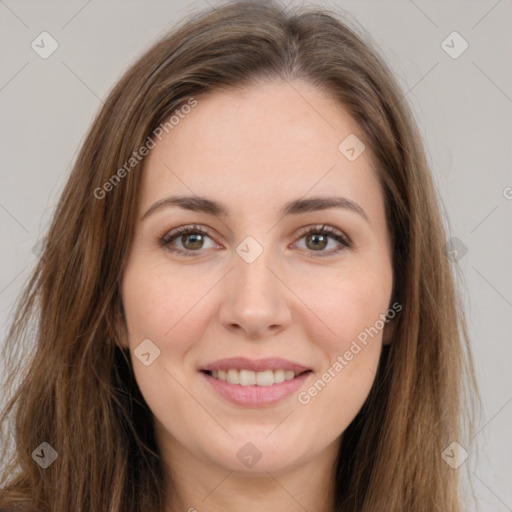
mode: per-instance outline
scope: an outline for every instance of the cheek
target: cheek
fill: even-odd
[[[375,262],[375,265],[341,270],[335,275],[318,276],[314,281],[314,286],[304,287],[301,292],[306,304],[321,305],[312,308],[316,314],[308,313],[305,327],[310,329],[308,336],[321,348],[325,358],[316,378],[298,397],[299,402],[324,419],[327,425],[343,430],[350,423],[362,406],[369,393],[376,374],[382,345],[382,338],[385,315],[388,310],[392,286],[392,275],[384,262]],[[332,407],[336,403],[340,407]]]
[[[187,411],[193,403],[187,390],[187,380],[195,365],[194,350],[209,319],[206,309],[207,301],[203,300],[214,283],[214,279],[195,279],[191,272],[170,272],[168,266],[162,265],[153,266],[147,261],[142,264],[133,264],[126,269],[123,281],[123,301],[129,335],[128,341],[132,359],[135,377],[142,394],[150,409],[157,418],[169,418],[169,411],[173,411],[173,418],[186,417]],[[150,339],[158,348],[159,354],[150,365],[143,364],[137,357],[137,348],[144,339]]]
[[[143,268],[135,266],[127,268],[123,282],[123,301],[130,337],[130,348],[134,349],[141,340],[147,338],[151,339],[163,350],[177,352],[184,351],[188,347],[187,339],[193,339],[192,331],[198,329],[206,317],[201,307],[201,299],[205,296],[212,285],[207,278],[199,280],[189,272],[175,272],[169,273],[169,269],[164,266],[157,266],[152,268],[147,265]],[[198,312],[203,313],[200,317]]]
[[[390,304],[392,285],[392,274],[385,261],[376,262],[372,265],[348,265],[342,268],[335,274],[331,272],[317,272],[314,278],[307,276],[298,281],[295,289],[305,304],[310,306],[315,315],[308,314],[313,319],[304,325],[316,331],[310,333],[310,339],[317,341],[321,340],[327,353],[331,356],[344,353],[358,336],[363,339],[366,332],[377,324],[378,335],[372,330],[373,337],[379,344],[382,333],[382,315],[386,314]]]
[[[366,288],[360,281],[354,282],[345,281],[336,288],[337,293],[325,298],[322,306],[321,317],[330,328],[329,335],[322,338],[324,352],[328,355],[328,360],[325,370],[330,370],[331,374],[342,375],[342,379],[337,379],[338,384],[343,387],[356,385],[359,377],[365,380],[372,377],[376,371],[382,344],[383,322],[379,319],[386,314],[389,298],[389,293],[379,293],[375,288]],[[334,367],[335,362],[340,363]]]

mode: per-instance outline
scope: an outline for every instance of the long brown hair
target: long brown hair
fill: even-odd
[[[88,133],[60,199],[35,270],[20,299],[4,348],[4,359],[11,370],[2,390],[9,397],[2,415],[3,446],[0,509],[30,511],[163,511],[163,480],[151,414],[135,382],[129,355],[117,344],[124,322],[120,288],[124,264],[132,243],[144,161],[126,164],[162,122],[192,99],[216,90],[269,80],[305,80],[337,100],[360,126],[382,185],[393,248],[394,298],[403,308],[394,322],[392,344],[384,346],[375,382],[363,408],[343,434],[337,465],[336,510],[347,512],[459,512],[458,472],[443,460],[442,451],[454,441],[464,445],[465,426],[472,426],[466,396],[475,395],[476,385],[463,310],[452,266],[445,249],[446,236],[441,208],[416,124],[396,81],[376,50],[341,15],[316,8],[283,9],[277,2],[229,2],[192,16],[151,48],[126,73],[110,93]],[[59,454],[52,466],[42,469],[31,455],[45,441]],[[124,166],[121,180],[111,181],[113,176]]]

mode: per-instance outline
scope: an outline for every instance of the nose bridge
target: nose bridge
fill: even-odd
[[[236,273],[241,281],[245,282],[248,287],[252,286],[258,288],[265,288],[265,285],[269,285],[268,281],[275,279],[274,274],[269,269],[272,265],[272,252],[270,248],[266,248],[253,260],[248,260],[238,254],[239,256],[238,260],[236,263]],[[245,243],[245,247],[241,245],[239,249],[241,252],[242,249],[247,247],[247,243]],[[251,247],[250,252],[254,251]]]
[[[227,328],[241,328],[251,335],[261,333],[270,328],[274,330],[284,327],[289,321],[290,317],[285,288],[275,273],[274,267],[276,267],[275,254],[271,247],[267,248],[249,237],[240,243],[233,257],[234,265],[233,271],[229,273],[229,282],[221,308],[221,321]]]
[[[273,265],[273,257],[271,248],[262,246],[256,247],[254,241],[248,240],[241,243],[237,248],[237,254],[235,258],[235,268],[233,273],[234,287],[234,292],[238,301],[244,302],[252,307],[266,307],[265,303],[277,301],[276,293],[279,293],[275,275],[270,269]]]

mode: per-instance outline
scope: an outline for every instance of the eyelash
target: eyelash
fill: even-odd
[[[321,225],[307,227],[301,230],[299,240],[310,234],[314,234],[327,235],[342,245],[336,249],[328,251],[318,251],[308,250],[309,253],[313,253],[319,257],[325,257],[334,255],[345,249],[353,247],[351,241],[341,232],[331,226]],[[207,231],[194,224],[195,225],[184,226],[179,228],[166,234],[162,237],[158,239],[159,244],[168,251],[187,257],[195,257],[195,253],[200,252],[200,250],[194,251],[189,250],[185,251],[171,246],[170,243],[182,236],[189,234],[197,234],[206,235],[212,238]]]

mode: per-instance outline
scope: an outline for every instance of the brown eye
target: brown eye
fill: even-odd
[[[201,248],[204,242],[203,234],[197,233],[187,234],[181,236],[181,242],[183,246],[187,249],[192,250],[196,250]]]
[[[330,226],[321,225],[319,226],[306,228],[302,233],[301,240],[304,239],[305,243],[305,250],[309,251],[309,253],[320,257],[333,255],[345,249],[352,247],[352,244],[347,236],[342,232]],[[339,245],[329,250],[325,250],[329,245],[331,240],[333,240]]]
[[[310,249],[315,250],[320,249],[320,250],[324,249],[328,244],[328,236],[316,233],[306,235],[306,244]]]
[[[163,237],[158,240],[161,246],[170,251],[185,256],[197,256],[193,253],[200,253],[201,249],[210,248],[214,245],[211,236],[203,229],[195,225],[191,226],[185,226],[172,231],[168,233]],[[205,244],[208,239],[212,241],[212,246],[210,247],[205,247]],[[175,245],[177,242],[178,246]]]

